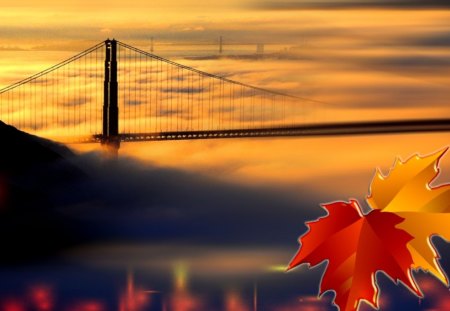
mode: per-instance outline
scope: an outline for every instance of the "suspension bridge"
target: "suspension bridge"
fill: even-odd
[[[371,134],[450,131],[450,119],[435,119],[340,122],[314,118],[320,111],[320,102],[246,84],[215,74],[208,73],[155,55],[118,41],[108,39],[54,66],[0,90],[0,120],[27,132],[66,143],[101,143],[117,150],[122,142],[227,138],[336,135]]]

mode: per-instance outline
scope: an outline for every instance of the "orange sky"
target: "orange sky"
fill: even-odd
[[[449,117],[448,101],[450,80],[448,55],[450,51],[450,12],[445,8],[409,10],[375,8],[361,9],[306,9],[297,7],[286,9],[259,6],[253,1],[229,1],[218,3],[199,0],[166,1],[162,2],[134,1],[132,5],[117,1],[31,1],[15,1],[3,0],[0,7],[0,88],[47,67],[109,37],[115,37],[125,42],[148,50],[150,37],[156,37],[156,53],[209,72],[233,73],[233,79],[251,84],[317,99],[327,103],[318,113],[325,120],[390,118]],[[249,182],[282,184],[294,187],[309,183],[314,190],[325,185],[328,191],[351,195],[351,188],[355,196],[364,194],[376,166],[389,167],[397,154],[405,158],[415,152],[430,153],[447,145],[449,134],[440,134],[300,139],[243,140],[195,142],[174,142],[123,144],[121,153],[161,165],[193,170],[227,179]],[[169,43],[215,43],[221,34],[226,43],[257,43],[276,44],[292,49],[297,57],[285,60],[239,61],[222,60],[208,61],[187,61],[163,45]],[[84,150],[90,146],[75,147]]]

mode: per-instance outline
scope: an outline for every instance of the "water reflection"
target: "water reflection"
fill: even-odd
[[[106,311],[110,310],[125,311],[143,311],[147,310],[176,311],[246,311],[269,310],[277,311],[288,310],[330,310],[328,298],[320,300],[316,297],[310,295],[301,298],[293,297],[281,303],[267,305],[258,300],[258,288],[255,283],[244,281],[234,281],[235,286],[229,286],[229,280],[223,281],[212,281],[206,284],[192,286],[188,276],[187,266],[178,264],[173,268],[173,278],[168,284],[166,279],[150,280],[145,272],[139,272],[129,269],[127,273],[112,271],[107,272],[105,278],[105,271],[96,273],[80,267],[61,267],[53,269],[42,267],[36,273],[36,267],[24,269],[28,271],[20,277],[9,278],[9,283],[6,278],[2,277],[1,286],[9,288],[0,295],[0,311]],[[2,271],[2,276],[9,275],[8,271]],[[46,280],[44,284],[33,280]],[[150,284],[158,284],[157,290]]]

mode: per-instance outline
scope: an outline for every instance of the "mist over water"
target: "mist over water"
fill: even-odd
[[[318,205],[323,197],[308,189],[307,185],[296,190],[226,181],[184,169],[166,168],[153,165],[121,155],[117,160],[105,158],[99,153],[72,154],[66,150],[54,149],[59,154],[66,154],[63,158],[35,169],[22,171],[18,180],[26,181],[25,187],[40,190],[33,195],[41,200],[16,201],[21,210],[10,214],[2,221],[14,224],[14,231],[3,232],[3,237],[14,243],[4,244],[4,256],[22,247],[24,255],[19,264],[4,263],[0,270],[0,307],[16,306],[29,310],[137,310],[254,310],[256,302],[257,310],[334,310],[330,303],[333,294],[327,293],[321,300],[317,300],[317,287],[311,284],[319,284],[324,265],[310,270],[305,266],[286,274],[285,268],[298,247],[296,240],[306,229],[304,222],[326,215]],[[383,292],[381,302],[388,310],[398,310],[399,306],[408,306],[408,310],[423,310],[424,306],[435,306],[435,300],[424,300],[421,305],[403,286],[395,286],[380,274],[381,287],[390,289]],[[441,297],[441,284],[419,272],[420,281],[428,282],[427,289]],[[448,245],[437,238],[436,242],[444,257],[443,266],[448,267]],[[30,208],[39,210],[39,218],[30,219],[33,215]],[[24,165],[33,165],[33,159],[24,157]],[[14,240],[20,236],[25,236],[20,245],[15,245]],[[41,222],[45,220],[49,224],[64,224],[51,227]],[[28,224],[39,221],[30,231]],[[39,309],[38,303],[49,307]],[[59,182],[56,176],[64,176]]]

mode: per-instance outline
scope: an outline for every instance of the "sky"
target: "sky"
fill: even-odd
[[[320,108],[311,120],[318,122],[347,120],[441,118],[450,118],[448,101],[450,90],[450,4],[446,1],[395,0],[391,1],[271,1],[267,0],[217,1],[188,0],[148,1],[138,0],[131,3],[120,1],[22,1],[0,0],[0,89],[49,67],[108,38],[114,38],[146,51],[150,51],[150,39],[154,37],[154,53],[204,71],[226,76],[238,81],[320,101]],[[263,187],[291,195],[304,203],[298,222],[300,228],[308,216],[321,214],[319,203],[352,198],[364,200],[376,167],[386,173],[397,156],[406,159],[416,153],[429,154],[448,146],[449,134],[445,133],[321,138],[253,139],[142,143],[122,143],[120,156],[136,159],[145,167],[175,170],[191,176],[178,178],[213,178],[215,182],[250,187]],[[224,40],[224,55],[255,54],[257,43],[265,43],[265,53],[284,53],[284,58],[227,58],[211,59],[204,56],[217,55],[219,36]],[[281,260],[291,240],[293,250],[297,245],[297,236],[286,236],[286,248],[281,251],[256,247],[256,255],[265,254],[269,265]],[[114,255],[121,256],[128,248],[120,244],[100,249],[112,257],[112,262],[102,264],[114,264]],[[450,154],[442,159],[442,175],[438,182],[450,179]],[[97,145],[70,145],[80,153],[100,150]],[[37,133],[48,137],[62,132],[60,127]],[[118,177],[125,168],[114,171],[114,182],[124,188]],[[132,182],[137,183],[142,178],[147,181],[153,178],[150,173],[147,177],[131,177]],[[241,249],[232,249],[226,258],[239,256]],[[202,262],[195,262],[209,272],[215,269]],[[287,210],[296,203],[288,202],[279,211]],[[137,163],[131,170],[139,176]],[[257,206],[258,202],[252,195],[251,204]],[[165,197],[164,204],[176,204]],[[202,244],[198,251],[207,251]],[[250,264],[240,267],[250,270]],[[144,201],[148,199],[144,194],[140,199]],[[248,214],[242,219],[252,219]],[[194,60],[188,56],[200,56]],[[219,248],[216,253],[226,252]],[[144,204],[140,201],[131,205]]]
[[[236,80],[318,100],[324,103],[318,111],[318,120],[352,120],[413,118],[446,116],[448,112],[446,99],[449,91],[448,60],[449,41],[447,4],[442,1],[393,1],[388,2],[362,1],[315,1],[313,7],[309,1],[230,1],[212,4],[201,1],[167,1],[160,3],[137,1],[130,5],[115,1],[106,3],[99,1],[65,1],[64,5],[49,1],[41,1],[38,5],[32,1],[2,1],[0,36],[1,40],[0,85],[5,86],[50,66],[110,36],[149,51],[151,36],[155,41],[155,53],[208,72],[229,75]],[[222,36],[225,44],[247,43],[246,51],[253,53],[257,42],[266,43],[266,50],[289,49],[294,55],[293,59],[256,61],[220,60],[184,60],[181,44],[208,43],[212,45],[188,53],[217,54],[218,36]],[[446,135],[433,134],[433,139],[404,137],[396,150],[392,150],[392,157],[399,155],[407,157],[416,152],[429,153],[446,145]],[[164,165],[176,165],[180,160],[175,159],[169,163],[170,155],[162,157],[160,153],[173,148],[160,143],[157,148],[133,144],[122,149],[127,154],[143,155],[142,159],[149,159],[150,154],[156,154],[150,161],[164,161]],[[217,142],[196,145],[192,143],[172,143],[178,147],[198,150],[193,154],[214,148],[204,147]],[[398,141],[395,137],[382,137],[370,142],[380,154],[385,140]],[[340,139],[329,139],[324,146],[341,149]],[[231,144],[230,148],[237,149],[248,143],[230,142],[218,142],[218,147]],[[276,175],[276,165],[285,166],[286,161],[273,159],[280,164],[271,164],[268,175]],[[280,176],[295,180],[296,175],[280,171]],[[359,138],[344,140],[355,148]],[[382,162],[360,165],[353,161],[351,166],[375,166]],[[295,144],[310,144],[311,140],[297,140]],[[183,161],[183,166],[199,166],[195,163]],[[228,53],[233,54],[237,46],[229,46]],[[214,158],[213,163],[221,163],[221,158]],[[271,150],[285,149],[283,140],[280,147]],[[254,168],[239,168],[248,172]],[[425,145],[417,147],[417,140]],[[238,170],[231,165],[230,172]],[[416,143],[413,147],[408,139]]]

